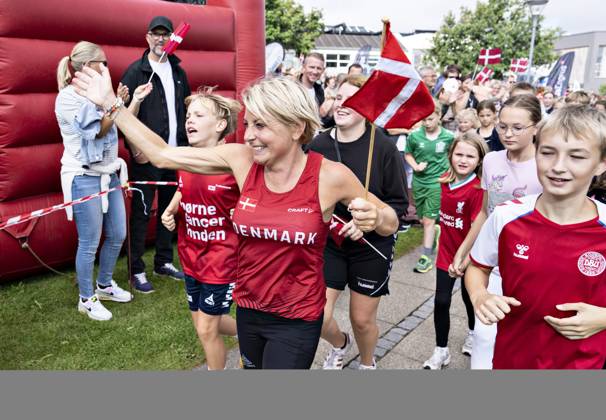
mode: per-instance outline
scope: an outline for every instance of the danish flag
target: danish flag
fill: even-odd
[[[419,121],[425,118],[435,110],[434,100],[417,72],[406,55],[404,49],[390,29],[390,24],[386,22],[385,35],[385,43],[380,59],[367,82],[352,96],[342,105],[353,109],[377,126],[385,128],[410,128]]]
[[[476,80],[480,83],[484,83],[485,82],[491,78],[494,72],[493,70],[488,68],[489,67],[483,67],[481,71],[477,74],[475,80]]]
[[[257,204],[258,200],[247,197],[240,197],[240,199],[238,203],[238,208],[244,211],[250,212],[254,212]]]
[[[526,72],[528,68],[529,60],[526,58],[521,58],[517,59],[513,59],[511,60],[510,71],[514,73],[524,73]]]
[[[483,65],[485,66],[489,64],[497,64],[501,62],[501,49],[497,48],[491,49],[481,49],[477,62],[477,64]]]
[[[183,21],[177,28],[170,36],[169,42],[165,46],[163,51],[167,54],[173,54],[179,45],[182,43],[183,39],[191,27],[191,25]]]

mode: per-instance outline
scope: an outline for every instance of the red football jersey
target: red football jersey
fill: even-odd
[[[265,184],[263,166],[253,164],[243,187],[233,218],[234,229],[240,235],[237,283],[233,296],[239,306],[271,313],[285,318],[311,320],[316,320],[321,316],[325,303],[325,284],[323,276],[323,253],[330,224],[324,222],[318,196],[318,182],[322,156],[309,151],[305,168],[296,186],[290,192],[278,193],[270,191]]]
[[[485,224],[470,254],[477,265],[489,267],[499,266],[502,279],[503,295],[516,298],[522,305],[514,308],[498,323],[493,363],[494,369],[603,369],[606,359],[606,330],[582,340],[570,340],[561,335],[542,318],[549,315],[559,318],[574,316],[575,312],[558,310],[555,306],[559,304],[581,302],[606,308],[606,206],[595,201],[599,215],[596,219],[571,225],[559,225],[547,219],[536,210],[535,206],[538,195],[531,195],[498,206]]]
[[[460,245],[464,240],[471,227],[471,223],[475,220],[482,207],[483,191],[480,186],[480,181],[475,174],[473,174],[465,180],[458,183],[442,184],[441,189],[440,222],[441,232],[436,267],[447,272]]]
[[[235,178],[230,175],[206,175],[194,174],[183,171],[178,171],[179,189],[182,195],[179,207],[178,242],[178,252],[184,273],[201,282],[213,284],[226,284],[236,281],[238,238],[232,227],[230,216],[238,201],[239,191]]]

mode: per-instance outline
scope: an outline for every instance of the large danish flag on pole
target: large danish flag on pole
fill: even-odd
[[[390,30],[390,25],[387,21],[385,31],[385,40],[380,59],[367,82],[342,105],[353,109],[377,126],[385,128],[409,128],[432,113],[435,108],[433,98],[417,72],[404,52],[404,48]]]
[[[477,62],[479,64],[485,66],[489,64],[497,64],[501,62],[501,49],[497,48],[491,49],[481,49]]]

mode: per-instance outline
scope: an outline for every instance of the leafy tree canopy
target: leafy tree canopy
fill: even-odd
[[[306,53],[313,49],[316,39],[323,33],[324,25],[322,19],[322,11],[314,9],[306,15],[302,6],[292,0],[266,0],[265,4],[266,36],[266,43],[277,42],[283,45],[284,49],[293,49],[298,53]]]
[[[502,52],[502,63],[495,65],[489,65],[498,75],[508,70],[512,58],[525,58],[529,56],[532,26],[532,19],[529,11],[523,0],[489,0],[485,2],[478,2],[474,11],[462,6],[459,21],[451,11],[446,15],[440,28],[435,35],[433,48],[429,52],[429,58],[442,68],[450,64],[457,64],[463,68],[464,72],[473,72],[479,52],[483,48],[500,48]],[[555,40],[560,36],[562,31],[558,28],[541,28],[543,17],[539,16],[534,50],[533,65],[549,64],[557,57],[553,48]]]

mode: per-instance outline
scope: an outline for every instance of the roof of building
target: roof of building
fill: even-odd
[[[336,25],[326,26],[324,33],[317,38],[315,44],[315,48],[337,48],[358,49],[368,45],[374,49],[380,49],[381,32],[376,32],[368,30],[361,26],[349,26],[344,23]],[[436,33],[432,30],[416,30],[409,33],[399,33],[404,37],[422,33]]]

